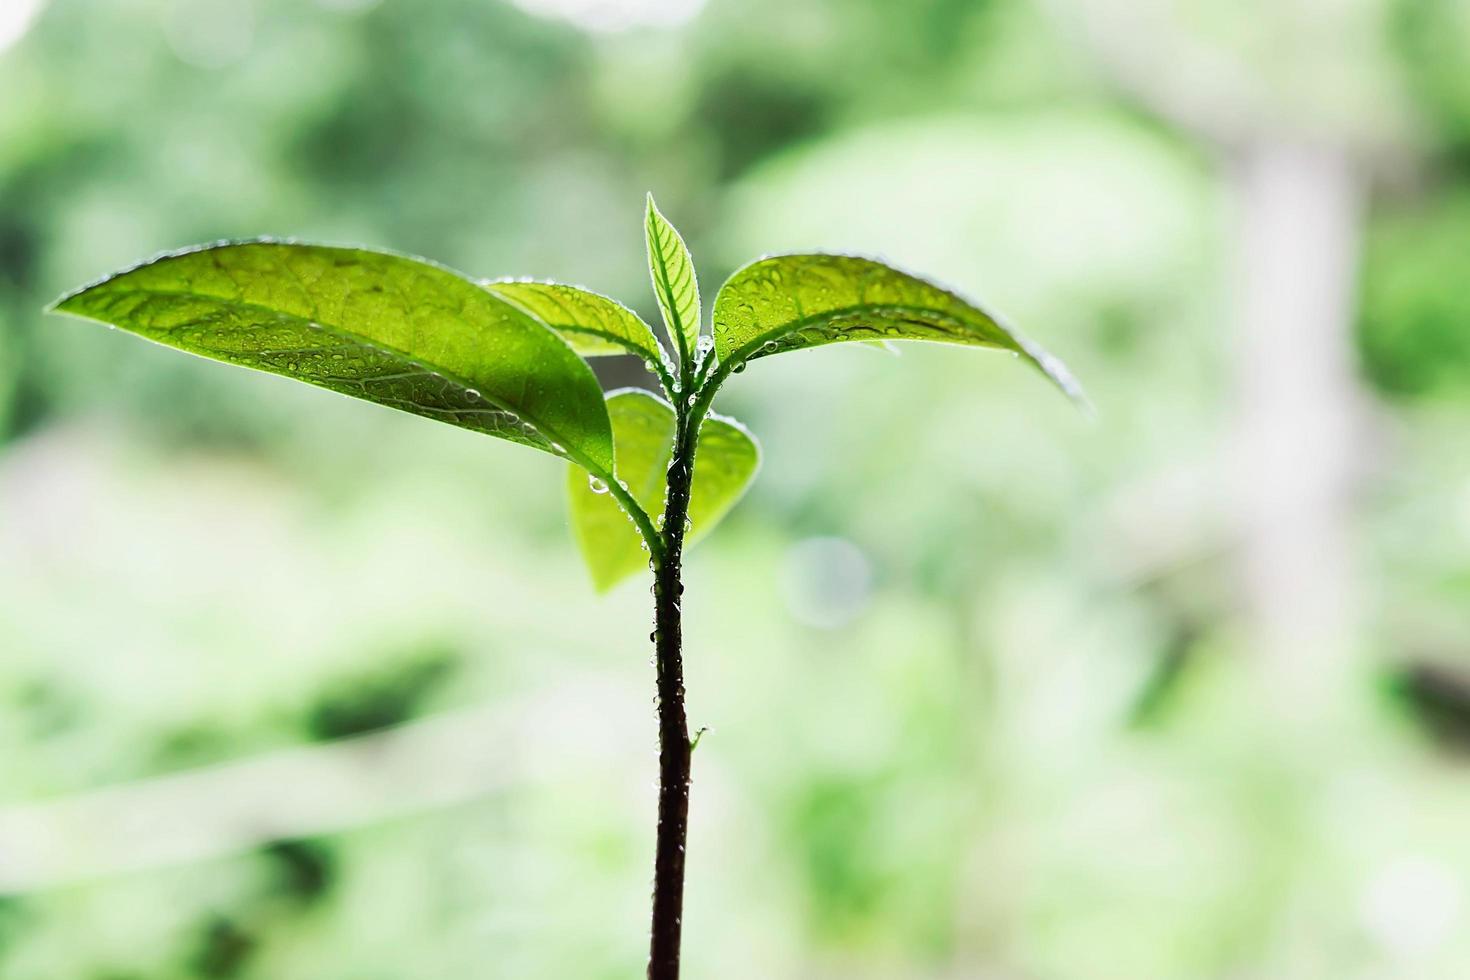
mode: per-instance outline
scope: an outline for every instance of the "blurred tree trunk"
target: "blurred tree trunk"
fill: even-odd
[[[1349,152],[1336,147],[1263,138],[1245,148],[1232,174],[1238,223],[1235,241],[1235,418],[1234,497],[1240,522],[1239,568],[1251,645],[1263,659],[1270,690],[1285,711],[1309,720],[1337,694],[1359,629],[1350,516],[1359,405],[1351,340],[1363,189]]]
[[[1200,139],[1223,159],[1234,218],[1230,321],[1234,367],[1233,444],[1224,461],[1230,476],[1243,626],[1249,650],[1259,658],[1265,688],[1285,718],[1309,723],[1342,699],[1363,618],[1355,587],[1351,494],[1360,448],[1356,430],[1362,407],[1352,345],[1358,255],[1366,187],[1362,172],[1376,148],[1396,142],[1403,119],[1379,20],[1370,5],[1330,11],[1303,1],[1245,5],[1177,0],[1047,0],[1057,19],[1115,85],[1151,112]]]

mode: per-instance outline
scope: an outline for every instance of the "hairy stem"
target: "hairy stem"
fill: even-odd
[[[692,751],[686,715],[683,676],[681,611],[682,593],[682,552],[700,418],[680,402],[669,472],[663,527],[663,554],[655,563],[655,655],[659,722],[660,778],[650,957],[647,976],[651,980],[677,980],[680,970],[680,948]]]

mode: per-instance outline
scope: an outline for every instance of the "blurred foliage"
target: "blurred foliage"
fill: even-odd
[[[1360,333],[1365,366],[1369,377],[1385,391],[1401,398],[1470,392],[1470,291],[1449,284],[1470,282],[1470,188],[1462,188],[1452,195],[1440,195],[1407,211],[1384,216],[1369,242]]]
[[[1438,140],[1452,147],[1462,157],[1470,146],[1470,80],[1462,68],[1470,54],[1470,9],[1460,0],[1397,0],[1392,6],[1390,33],[1401,54],[1408,81],[1424,110],[1433,120]]]
[[[327,740],[363,734],[396,725],[412,719],[421,712],[423,703],[451,679],[457,655],[451,649],[432,649],[412,660],[380,669],[366,676],[356,676],[324,689],[307,713],[306,726],[309,737],[318,740]]]
[[[48,0],[11,47],[0,6],[0,429],[0,843],[31,827],[37,845],[0,863],[0,975],[9,980],[362,980],[640,975],[653,811],[646,593],[632,585],[597,600],[575,565],[554,464],[531,452],[196,360],[38,313],[60,290],[169,247],[270,233],[428,254],[477,276],[528,275],[581,282],[658,317],[636,231],[648,189],[685,234],[710,283],[762,251],[823,249],[876,254],[938,275],[1012,316],[1083,376],[1105,422],[1087,429],[1038,380],[985,352],[904,349],[902,366],[868,348],[807,352],[758,364],[730,385],[727,406],[761,433],[766,462],[751,493],[689,568],[691,720],[712,727],[697,752],[687,967],[697,977],[1379,978],[1457,980],[1470,970],[1470,792],[1462,749],[1470,636],[1469,269],[1470,12],[1462,0],[1346,4],[1397,60],[1358,69],[1316,4],[1165,3],[1194,29],[1273,59],[1273,80],[1304,64],[1330,68],[1305,102],[1369,131],[1396,91],[1359,113],[1360,88],[1399,80],[1413,118],[1370,141],[1383,174],[1365,215],[1358,345],[1374,425],[1357,517],[1368,619],[1353,701],[1291,740],[1262,720],[1263,691],[1241,640],[1216,457],[1230,425],[1229,166],[1192,131],[1154,115],[1080,51],[1076,4],[1018,0],[711,0],[686,23],[606,33],[553,14],[595,7],[567,0]],[[61,830],[68,803],[115,784],[163,791],[194,768],[336,749],[339,737],[474,722],[478,793],[456,796],[437,779],[455,760],[430,758],[397,805],[309,828],[250,826],[181,861],[128,852],[118,841],[188,842],[217,800],[187,800],[166,828],[121,827],[121,815]],[[1277,17],[1318,46],[1300,60],[1272,46]],[[643,382],[637,364],[598,365],[605,385]],[[323,809],[351,795],[326,784]]]

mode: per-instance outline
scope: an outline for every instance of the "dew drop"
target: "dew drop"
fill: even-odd
[[[475,401],[479,400],[481,396],[479,391],[471,388],[472,389],[466,389],[465,394],[466,399],[470,401]]]
[[[706,335],[700,337],[697,347],[700,352],[707,353],[714,348],[714,339],[710,336]]]
[[[732,370],[735,374],[742,373],[746,368],[746,363],[743,361],[734,366]]]
[[[551,442],[550,445],[553,451],[559,454],[563,454],[566,452],[566,448],[560,444],[555,442]],[[533,428],[528,426],[528,429]]]
[[[763,350],[770,352],[775,351],[779,345],[777,341],[773,340],[767,340],[762,346]]]
[[[588,482],[589,489],[595,494],[605,494],[609,492],[609,488],[607,483],[595,476],[589,475]]]

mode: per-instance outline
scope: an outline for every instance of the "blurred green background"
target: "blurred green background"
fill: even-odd
[[[1074,366],[1099,408],[1091,424],[1006,357],[914,344],[895,359],[856,345],[772,358],[734,380],[717,406],[753,426],[767,452],[755,489],[690,563],[687,611],[691,723],[712,728],[697,750],[685,944],[689,977],[995,980],[1465,978],[1470,972],[1470,3],[1435,0],[0,0],[0,976],[8,980],[623,978],[641,976],[652,858],[654,743],[645,589],[594,597],[566,531],[558,467],[543,455],[40,313],[59,292],[169,247],[264,234],[395,248],[484,276],[531,275],[588,284],[657,317],[643,267],[642,194],[651,189],[701,261],[707,303],[723,275],[760,252],[819,248],[883,255],[999,307]],[[633,364],[598,365],[608,386],[645,381]]]

